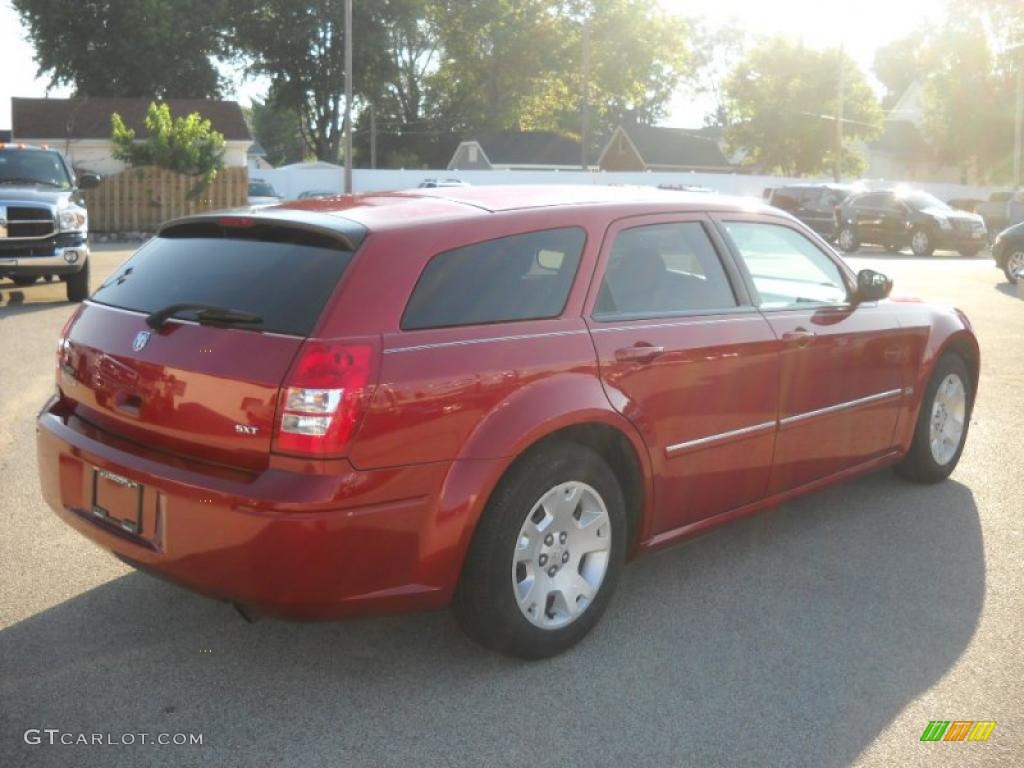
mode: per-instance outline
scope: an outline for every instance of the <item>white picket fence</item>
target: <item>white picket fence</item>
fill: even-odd
[[[427,179],[444,179],[455,178],[473,185],[547,184],[618,185],[661,186],[666,185],[681,185],[707,187],[721,194],[761,197],[765,188],[815,181],[814,179],[734,174],[626,172],[480,170],[472,171],[355,169],[353,173],[354,192],[412,189]],[[288,199],[296,198],[304,191],[339,193],[343,191],[343,176],[341,170],[293,168],[253,171],[251,178],[269,181],[278,193]],[[954,184],[907,182],[910,186],[927,190],[943,200],[969,198],[986,200],[989,194],[1003,188],[970,186]],[[869,187],[891,187],[900,181],[872,180],[866,182]],[[824,178],[816,181],[830,181]]]

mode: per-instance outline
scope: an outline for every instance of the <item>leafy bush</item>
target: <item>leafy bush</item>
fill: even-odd
[[[111,116],[114,157],[132,166],[152,165],[199,178],[189,193],[189,197],[194,199],[212,182],[223,165],[225,146],[224,136],[212,128],[211,122],[195,112],[185,117],[173,118],[167,104],[150,103],[144,123],[149,135],[141,141],[137,140],[135,131],[127,127],[119,114],[115,113]]]

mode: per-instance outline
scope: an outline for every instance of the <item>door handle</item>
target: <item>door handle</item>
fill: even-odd
[[[647,363],[652,361],[665,352],[664,346],[655,346],[648,344],[638,344],[631,347],[617,349],[614,354],[617,361],[622,362],[630,362]]]
[[[799,347],[804,347],[810,344],[816,336],[816,334],[803,328],[797,328],[792,331],[786,332],[782,334],[782,341],[793,344]]]

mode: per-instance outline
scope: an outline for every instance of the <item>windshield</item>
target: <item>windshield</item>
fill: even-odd
[[[249,182],[249,196],[277,197],[274,189],[270,183],[261,181]]]
[[[72,183],[61,157],[54,151],[30,149],[6,149],[0,152],[0,184],[42,185],[62,189],[71,189]]]
[[[902,195],[897,195],[897,199],[905,203],[915,210],[923,210],[932,208],[936,208],[944,210],[951,210],[947,204],[930,194],[925,192],[913,192]]]

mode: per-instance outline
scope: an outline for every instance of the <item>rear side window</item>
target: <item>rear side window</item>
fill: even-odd
[[[103,283],[92,297],[95,302],[111,306],[150,313],[173,304],[193,302],[254,313],[262,317],[262,323],[244,327],[293,335],[309,336],[329,297],[351,260],[353,252],[328,246],[327,242],[309,245],[298,242],[269,242],[260,240],[207,237],[160,236],[149,241]],[[188,319],[188,312],[175,316]]]
[[[408,330],[460,326],[556,317],[562,313],[578,267],[585,240],[585,231],[579,228],[561,228],[511,236],[475,244],[438,254],[426,266],[412,293],[401,322],[401,329]]]
[[[616,237],[599,292],[593,318],[600,320],[637,319],[733,308],[737,303],[722,264],[702,225],[698,222],[680,222],[635,227],[624,230]]]

